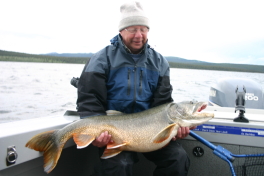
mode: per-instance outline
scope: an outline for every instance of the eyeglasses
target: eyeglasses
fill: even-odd
[[[125,28],[125,30],[132,34],[136,34],[138,30],[139,30],[141,34],[145,34],[150,30],[146,27],[144,28],[139,28],[141,29],[133,28]]]

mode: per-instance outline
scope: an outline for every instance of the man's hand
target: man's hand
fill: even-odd
[[[192,130],[196,128],[197,127],[190,127],[192,128],[186,127],[180,127],[178,130],[177,135],[171,139],[173,140],[171,141],[174,141],[178,139],[182,139],[188,136],[191,129]]]
[[[111,135],[107,132],[109,131],[106,131],[102,133],[101,132],[100,136],[99,136],[91,143],[95,146],[98,147],[102,147],[106,146],[109,142],[113,142],[111,139]]]

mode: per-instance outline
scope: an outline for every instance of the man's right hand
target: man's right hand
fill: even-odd
[[[109,131],[106,131],[102,133],[101,132],[100,136],[99,136],[91,143],[95,146],[98,147],[102,147],[106,146],[109,142],[113,142],[111,139],[111,135],[107,132]]]

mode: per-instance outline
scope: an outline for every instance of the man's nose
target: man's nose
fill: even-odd
[[[137,30],[135,34],[135,37],[142,37],[143,34],[142,34],[140,30]]]

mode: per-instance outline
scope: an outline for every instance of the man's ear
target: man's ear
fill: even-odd
[[[122,31],[124,30],[120,31],[119,30],[119,34],[121,35],[121,38],[123,33]]]

